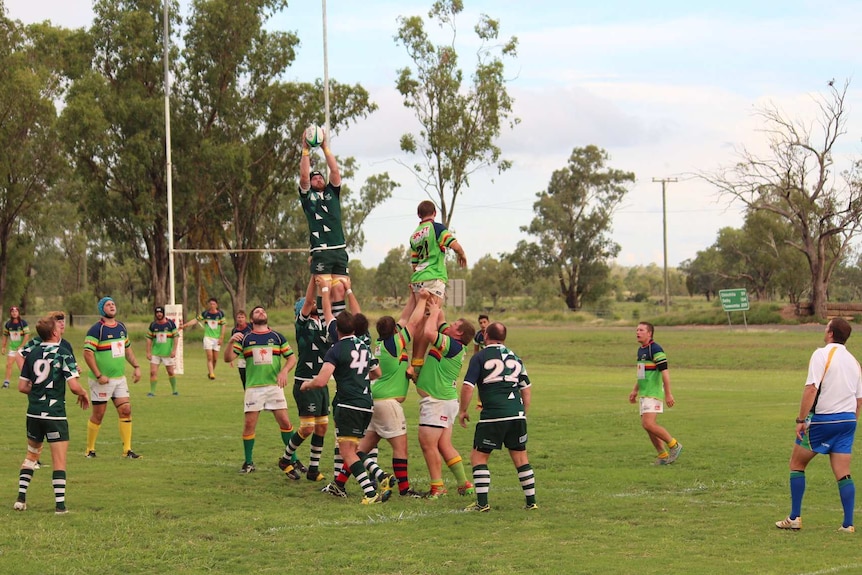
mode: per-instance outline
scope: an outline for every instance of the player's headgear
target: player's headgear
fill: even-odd
[[[16,306],[11,306],[9,309],[10,313],[12,311],[19,311],[19,308]]]
[[[311,179],[315,176],[319,176],[323,177],[323,173],[317,170],[313,170],[315,171],[311,171],[309,178],[310,179]]]
[[[104,316],[104,306],[109,302],[114,302],[113,298],[109,296],[105,296],[99,300],[98,305],[98,312],[100,316]]]
[[[165,311],[164,307],[160,306],[158,306],[154,308],[154,313],[160,313],[164,314],[165,312]]]

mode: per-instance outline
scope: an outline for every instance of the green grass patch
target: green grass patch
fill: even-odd
[[[655,336],[669,354],[676,405],[659,419],[686,447],[676,465],[651,467],[655,454],[627,397],[634,383],[635,329],[536,325],[511,325],[510,346],[524,358],[533,383],[529,449],[536,476],[539,510],[527,513],[511,461],[504,452],[492,455],[491,513],[469,514],[459,511],[471,501],[452,495],[437,501],[399,499],[374,507],[360,506],[359,488],[352,479],[347,500],[318,493],[321,484],[288,481],[275,465],[283,447],[273,417],[262,413],[254,453],[259,472],[246,476],[236,473],[242,461],[242,393],[237,373],[221,363],[215,381],[208,382],[200,344],[191,342],[186,352],[186,375],[179,377],[179,397],[172,397],[163,371],[156,398],[146,398],[147,380],[132,386],[135,449],[145,457],[137,461],[121,460],[115,411],[109,409],[99,437],[97,460],[84,459],[87,414],[70,407],[72,436],[68,469],[68,516],[54,517],[48,451],[30,489],[27,512],[13,512],[18,468],[25,452],[24,396],[12,390],[0,392],[0,521],[0,573],[31,574],[54,573],[280,573],[296,569],[313,573],[446,574],[570,574],[860,573],[862,565],[858,538],[835,532],[842,518],[837,489],[826,459],[818,458],[809,466],[803,532],[781,532],[772,525],[789,511],[787,460],[791,449],[795,416],[810,354],[822,341],[822,328],[660,328]],[[427,488],[428,476],[416,439],[417,398],[412,395],[405,404],[410,426],[410,476],[419,489]],[[455,430],[454,443],[468,461],[473,427]],[[332,436],[326,442],[324,472],[331,477]],[[68,334],[79,353],[83,331]],[[391,453],[384,443],[380,459],[388,469]],[[443,473],[452,494],[456,489],[449,471]],[[856,335],[849,348],[862,357]],[[139,359],[145,348],[136,340]],[[307,445],[299,453],[307,461]]]

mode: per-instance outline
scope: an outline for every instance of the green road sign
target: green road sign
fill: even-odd
[[[719,290],[719,295],[724,312],[737,311],[745,311],[749,310],[749,303],[747,290],[743,288],[733,289]]]

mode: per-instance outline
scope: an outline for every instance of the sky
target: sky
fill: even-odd
[[[519,240],[533,240],[519,229],[531,223],[536,194],[547,188],[552,172],[565,167],[573,149],[593,144],[608,152],[610,168],[634,172],[637,178],[614,217],[612,237],[622,247],[615,263],[625,266],[664,264],[662,185],[652,180],[677,178],[666,186],[667,264],[673,267],[714,243],[720,227],[742,225],[741,209],[693,174],[710,173],[737,162],[741,148],[765,153],[766,143],[757,111],[773,105],[790,119],[816,127],[818,98],[827,95],[827,81],[849,82],[847,134],[840,141],[835,160],[839,172],[862,153],[862,0],[758,0],[711,2],[616,0],[464,0],[465,10],[459,17],[456,45],[466,77],[475,68],[473,27],[482,13],[500,21],[502,38],[518,37],[518,56],[506,61],[507,86],[520,124],[502,134],[497,143],[514,167],[500,175],[491,169],[475,174],[455,205],[451,228],[463,246],[471,264],[483,256],[512,252]],[[401,165],[416,161],[399,150],[399,139],[407,129],[418,133],[418,124],[394,86],[398,70],[411,64],[404,48],[394,42],[399,16],[423,16],[434,41],[449,42],[450,36],[426,21],[431,0],[370,1],[330,0],[325,2],[329,77],[342,83],[362,83],[380,108],[374,114],[332,137],[332,151],[340,156],[354,156],[361,166],[356,181],[346,183],[357,190],[369,175],[386,171],[399,185],[391,199],[367,216],[365,249],[350,255],[369,267],[378,265],[392,248],[405,245],[417,222],[416,205],[428,197],[413,175]],[[323,77],[323,2],[293,2],[269,21],[269,29],[296,31],[301,41],[296,62],[284,72],[286,79],[308,81]],[[88,27],[93,17],[91,0],[4,0],[8,17],[27,23],[47,20],[66,27]],[[187,15],[191,1],[180,0],[181,11]]]

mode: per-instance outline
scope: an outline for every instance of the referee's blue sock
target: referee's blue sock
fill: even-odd
[[[844,516],[843,527],[848,527],[853,525],[853,519],[855,499],[855,485],[849,474],[838,481],[839,494],[844,512]]]
[[[789,517],[792,519],[797,519],[801,514],[801,506],[806,484],[804,471],[790,471],[791,511]]]

